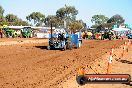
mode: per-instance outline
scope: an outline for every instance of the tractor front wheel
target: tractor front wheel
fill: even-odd
[[[65,44],[62,50],[63,51],[67,50],[66,49],[66,45]]]
[[[78,48],[80,48],[82,43],[80,42],[82,41],[79,41]]]

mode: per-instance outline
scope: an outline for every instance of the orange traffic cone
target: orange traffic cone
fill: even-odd
[[[123,48],[122,57],[124,56],[126,50],[126,46],[124,44]]]
[[[111,52],[113,55],[114,51],[114,48],[112,47]]]
[[[85,75],[85,71],[84,68],[80,67],[78,70],[78,75]]]
[[[112,52],[110,52],[110,55],[108,61],[107,74],[110,74],[112,70]]]
[[[127,42],[125,42],[125,45],[127,45]]]
[[[129,41],[128,43],[127,41],[126,52],[128,52],[129,45]]]
[[[123,52],[121,54],[121,59],[124,55],[124,49]]]
[[[128,41],[128,46],[130,46],[131,42],[130,38]]]

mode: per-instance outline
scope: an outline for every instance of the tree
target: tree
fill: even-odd
[[[0,17],[3,16],[4,12],[4,8],[3,10],[2,6],[0,6]]]
[[[6,22],[8,22],[9,25],[15,25],[15,21],[16,23],[19,19],[16,15],[12,14],[8,14],[5,16]]]
[[[57,10],[56,12],[56,16],[62,19],[68,18],[72,20],[75,20],[76,18],[77,13],[78,15],[78,10],[75,10],[77,9],[73,6],[69,6],[65,5],[65,7],[63,7]]]
[[[5,19],[3,15],[4,13],[4,8],[3,10],[2,6],[0,6],[0,23],[1,21],[0,25],[2,25],[5,21]],[[3,21],[4,21],[4,22],[3,23]]]
[[[8,14],[6,16],[5,15],[6,21],[11,22],[15,22],[19,19],[18,18],[16,15],[12,14]]]
[[[29,25],[28,22],[24,21],[16,16],[17,15],[11,14],[7,14],[4,18],[3,13],[4,15],[4,8],[3,10],[2,6],[0,6],[0,25],[13,25],[18,26],[22,25],[25,26]]]
[[[21,20],[23,19],[18,19],[17,21],[12,24],[16,26],[22,26],[20,25],[25,26],[29,26],[28,22],[26,21]]]
[[[100,25],[106,23],[107,23],[107,22],[109,18],[103,15],[95,15],[93,16],[92,17],[91,22],[95,24],[96,25]]]
[[[111,29],[114,24],[113,22],[111,23],[106,23],[101,25],[104,27],[105,29],[105,27],[109,29]]]
[[[78,10],[75,10],[77,9],[73,6],[69,6],[65,5],[65,6],[61,8],[56,11],[56,16],[63,21],[61,21],[61,27],[63,24],[63,27],[67,29],[67,28],[71,22],[77,21],[76,20],[76,15],[78,14]]]
[[[9,24],[6,20],[2,20],[0,23],[0,25],[9,25]]]
[[[114,24],[113,22],[111,23],[106,23],[99,25],[92,25],[91,28],[103,28],[101,27],[111,29]]]
[[[76,20],[76,15],[78,14],[78,10],[75,10],[77,9],[73,6],[69,6],[65,5],[65,7],[63,7],[57,10],[56,12],[56,16],[62,20],[63,20],[64,25],[67,29],[67,27],[71,22]]]
[[[63,21],[61,19],[54,15],[49,15],[45,18],[45,22],[44,23],[48,26],[50,26],[51,23],[53,23],[53,26],[58,27],[63,24]]]
[[[32,12],[30,15],[26,16],[26,19],[31,22],[32,20],[36,26],[37,25],[39,25],[37,24],[42,25],[42,23],[43,23],[45,19],[45,15],[39,12]]]
[[[20,25],[24,26],[28,26],[29,25],[28,22],[24,21],[16,16],[17,15],[11,14],[7,14],[5,17],[6,21],[5,22],[3,21],[6,25],[8,22],[8,26],[9,25],[22,26]]]
[[[79,21],[75,21],[71,23],[70,22],[69,28],[71,31],[75,33],[77,31],[78,31],[83,28],[83,26],[81,22]]]
[[[124,23],[125,21],[121,15],[117,14],[113,16],[106,22],[108,23],[112,23],[112,22],[119,25],[120,24]]]
[[[5,21],[5,17],[1,16],[0,17],[0,22],[1,22]]]
[[[22,24],[24,26],[29,26],[30,24],[26,21],[22,21],[21,25]]]

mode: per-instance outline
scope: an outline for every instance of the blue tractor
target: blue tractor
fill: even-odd
[[[60,50],[72,49],[74,47],[78,48],[81,47],[82,41],[81,37],[81,33],[73,34],[63,33],[53,34],[52,31],[52,26],[51,29],[51,34],[49,34],[49,43],[47,47],[48,50],[55,49],[62,49]]]
[[[49,40],[49,44],[47,48],[48,50],[53,49],[59,49],[66,50],[66,38],[64,34],[51,34],[48,36],[50,36]]]
[[[61,33],[63,34],[53,34],[51,38],[51,34],[49,40],[49,44],[47,48],[48,50],[53,49],[62,49],[60,50],[72,49],[73,47],[77,48],[81,47],[82,41],[82,40],[77,37],[80,37],[76,34],[65,34]]]

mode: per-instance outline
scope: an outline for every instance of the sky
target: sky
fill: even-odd
[[[65,6],[66,3],[66,5],[75,6],[75,7],[79,12],[78,16],[77,14],[77,19],[81,19],[89,26],[91,26],[93,23],[91,21],[92,16],[95,15],[99,14],[104,15],[110,18],[111,17],[116,14],[118,14],[122,16],[125,20],[125,23],[132,25],[132,11],[131,13],[132,5],[132,0],[0,0],[0,5],[4,8],[5,12],[4,15],[9,14],[7,13],[12,13],[16,15],[20,18],[24,20],[26,20],[26,16],[33,12],[40,12],[44,14],[45,16],[50,15],[55,15],[57,10],[60,8]]]

